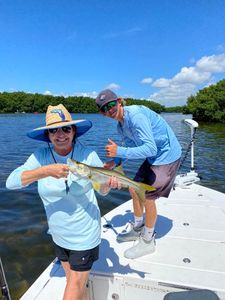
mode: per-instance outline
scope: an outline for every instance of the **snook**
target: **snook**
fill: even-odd
[[[118,181],[122,186],[122,187],[127,188],[131,187],[135,190],[139,197],[142,202],[146,201],[145,200],[145,191],[153,191],[156,189],[155,188],[147,184],[142,183],[134,181],[130,179],[123,174],[122,167],[119,172],[118,169],[112,170],[107,169],[100,167],[95,167],[84,164],[69,158],[68,157],[67,163],[71,172],[75,174],[79,177],[81,178],[85,178],[89,179],[92,183],[93,187],[96,191],[100,191],[100,188],[101,184],[106,184],[111,176],[116,177]]]

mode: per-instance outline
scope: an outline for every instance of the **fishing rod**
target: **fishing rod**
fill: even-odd
[[[3,298],[1,299],[6,300],[11,300],[11,299],[7,283],[4,271],[2,261],[0,256],[0,285],[1,291]]]

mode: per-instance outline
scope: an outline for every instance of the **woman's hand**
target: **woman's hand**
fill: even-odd
[[[61,178],[67,178],[67,177],[69,173],[69,169],[68,165],[64,164],[51,164],[43,167],[46,169],[46,173],[49,174],[45,177],[50,176],[51,176],[58,179]]]
[[[31,170],[27,170],[22,173],[22,177],[21,178],[23,187],[24,186],[26,186],[40,179],[45,178],[49,176],[59,179],[60,178],[67,178],[67,177],[69,173],[69,167],[65,164],[49,164],[51,165],[46,165],[36,169]]]

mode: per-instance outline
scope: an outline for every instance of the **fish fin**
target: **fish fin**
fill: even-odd
[[[120,164],[120,165],[114,168],[113,170],[118,172],[119,173],[123,175],[125,175],[123,169],[122,164]]]
[[[95,181],[92,180],[91,183],[92,181],[92,185],[95,191],[99,192],[101,187],[101,184],[99,182]]]

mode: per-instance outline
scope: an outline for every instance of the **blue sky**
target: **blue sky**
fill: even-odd
[[[60,0],[0,0],[0,92],[22,91],[26,92],[68,96],[73,95],[86,95],[94,97],[103,89],[111,87],[119,96],[153,100],[166,106],[184,105],[188,96],[195,93],[204,87],[225,78],[225,0],[160,0],[156,1],[146,0]]]

